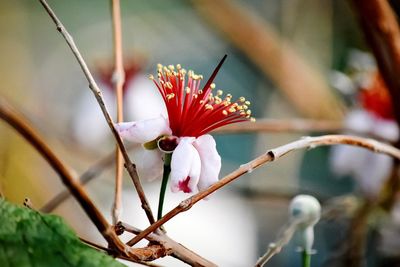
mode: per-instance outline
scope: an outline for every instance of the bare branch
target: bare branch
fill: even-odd
[[[398,22],[395,14],[390,6],[389,1],[383,0],[370,0],[367,5],[363,0],[350,0],[353,4],[354,9],[357,13],[360,24],[366,38],[373,52],[380,70],[390,93],[395,116],[398,124],[400,125],[400,105],[398,105],[400,98],[400,81],[398,78],[400,71],[400,31]]]
[[[112,132],[125,161],[125,166],[128,172],[131,177],[139,196],[142,206],[145,211],[150,224],[154,223],[154,216],[138,176],[135,165],[131,161],[128,155],[125,147],[121,138],[114,125],[112,118],[109,113],[103,99],[102,94],[97,84],[94,79],[76,45],[71,36],[57,17],[54,12],[50,7],[45,0],[39,0],[42,5],[53,21],[56,25],[57,29],[64,38],[78,62],[85,76],[89,83],[89,87],[95,96],[98,103],[106,120],[108,125]]]
[[[120,0],[111,0],[112,4],[112,19],[114,38],[113,37],[114,45],[114,72],[112,77],[117,98],[117,122],[123,122],[123,87],[125,80],[124,76],[125,76],[123,64],[122,45],[121,17],[120,6]],[[121,153],[117,145],[116,152],[116,162],[115,185],[115,191],[114,202],[112,212],[113,224],[116,224],[118,222],[122,212],[122,197],[123,159]]]
[[[269,244],[268,248],[265,254],[259,258],[255,265],[255,267],[262,267],[267,262],[275,255],[279,253],[286,244],[288,244],[292,237],[296,229],[297,225],[298,222],[294,221],[292,221],[285,225],[282,232],[281,233],[274,242]]]
[[[145,237],[148,241],[152,242],[156,242],[161,244],[165,244],[166,246],[170,247],[172,251],[171,256],[172,256],[192,266],[216,266],[215,264],[205,259],[189,249],[185,247],[181,244],[175,241],[170,238],[164,233],[160,231],[161,232],[155,233],[151,233]],[[126,223],[120,221],[119,225],[128,232],[135,234],[139,234],[143,231]]]
[[[276,148],[268,151],[260,156],[249,162],[240,166],[239,168],[227,175],[207,189],[192,196],[183,201],[176,207],[166,214],[164,216],[127,243],[130,246],[134,245],[146,236],[180,213],[187,211],[196,203],[227,184],[235,180],[244,174],[251,172],[255,169],[269,162],[274,161],[293,151],[306,148],[311,149],[321,146],[344,144],[366,148],[374,152],[386,154],[396,159],[400,159],[400,150],[394,147],[378,141],[371,139],[353,136],[341,135],[324,135],[326,136],[312,137],[306,137],[288,144]]]
[[[68,188],[71,193],[77,200],[86,213],[106,240],[112,245],[117,242],[114,241],[119,240],[116,236],[111,227],[98,209],[89,197],[86,191],[79,184],[70,170],[55,154],[48,146],[41,136],[29,125],[27,121],[12,108],[4,99],[0,98],[0,117],[22,135],[43,157],[57,173],[66,187]]]

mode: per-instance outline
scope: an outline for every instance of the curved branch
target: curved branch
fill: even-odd
[[[324,135],[326,136],[312,137],[305,137],[301,139],[273,149],[268,151],[260,156],[249,162],[240,166],[239,168],[227,175],[207,189],[192,196],[183,201],[176,207],[166,214],[159,220],[154,223],[128,242],[127,244],[131,246],[135,244],[152,232],[177,215],[188,210],[196,203],[202,199],[245,174],[251,172],[255,169],[269,162],[274,161],[282,157],[291,152],[302,149],[312,149],[320,146],[337,145],[342,144],[362,147],[377,153],[387,154],[392,157],[400,160],[400,150],[392,146],[372,139],[353,136],[341,135]]]
[[[106,240],[111,244],[115,244],[118,239],[107,221],[89,197],[86,191],[81,186],[70,170],[55,154],[49,147],[40,135],[29,125],[27,121],[10,106],[4,99],[0,98],[0,118],[6,122],[18,132],[36,149],[57,173],[66,187],[68,188],[71,193],[77,200],[86,213]]]

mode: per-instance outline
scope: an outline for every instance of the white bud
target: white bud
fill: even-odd
[[[316,198],[312,196],[308,195],[298,195],[291,201],[289,209],[290,217],[292,221],[296,221],[297,229],[301,236],[301,246],[306,252],[311,254],[314,237],[314,233],[313,228],[315,224],[319,221],[321,213],[321,208],[320,204]]]

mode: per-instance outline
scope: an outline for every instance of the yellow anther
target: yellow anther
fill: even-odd
[[[205,107],[206,110],[213,110],[213,106],[209,104],[206,104]]]
[[[222,114],[226,116],[227,114],[228,116],[228,113],[225,109],[224,111],[223,109]]]
[[[215,83],[211,83],[210,87],[211,89],[215,89],[216,86]]]
[[[147,77],[149,77],[149,79],[154,80],[154,76],[151,74]]]
[[[251,117],[250,120],[251,122],[255,122],[257,120],[253,117]]]
[[[186,87],[185,90],[186,94],[189,94],[191,91],[192,90],[188,87]]]
[[[174,69],[176,68],[172,65],[168,65],[168,69],[172,71],[176,70]]]
[[[246,101],[244,97],[240,97],[239,100],[241,102],[245,102]]]
[[[195,98],[198,98],[198,95],[197,94],[193,94],[194,99]]]
[[[181,65],[179,64],[177,64],[176,67],[178,70],[181,70]]]
[[[159,70],[163,68],[163,65],[159,63],[157,65],[157,69],[159,69]]]
[[[251,110],[247,110],[246,113],[247,115],[251,115]]]
[[[248,108],[248,106],[246,105],[242,105],[242,108],[245,110],[249,109]]]
[[[165,86],[166,85],[170,90],[171,88],[172,90],[173,86],[171,82],[166,82]]]
[[[167,97],[167,100],[169,100],[173,98],[174,98],[175,94],[174,93],[170,93],[172,94],[169,94],[165,97]]]
[[[220,96],[224,93],[223,92],[222,90],[218,90],[217,93],[218,96]]]
[[[199,103],[202,104],[204,103],[204,100],[200,100]]]
[[[250,101],[245,101],[246,106],[247,105],[250,105],[251,104]]]
[[[237,110],[233,107],[231,107],[231,109],[230,107],[228,111],[231,113],[235,112]]]
[[[198,94],[202,94],[203,92],[203,90],[201,88],[199,91],[198,89]]]

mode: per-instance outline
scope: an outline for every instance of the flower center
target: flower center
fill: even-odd
[[[175,149],[177,147],[179,138],[175,136],[165,136],[161,138],[159,138],[157,143],[158,147],[162,152],[167,153],[172,153]]]

